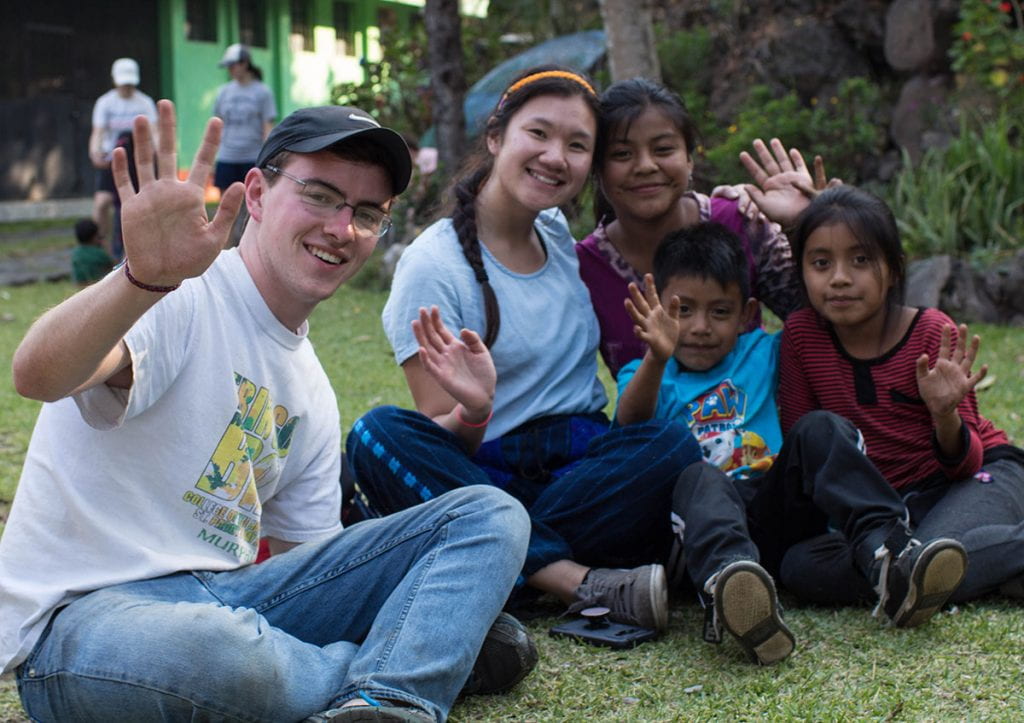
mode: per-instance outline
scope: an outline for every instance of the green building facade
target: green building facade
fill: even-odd
[[[363,62],[381,59],[381,30],[403,31],[422,20],[423,0],[99,0],[85,4],[77,0],[37,0],[32,3],[10,3],[0,34],[0,118],[8,142],[0,145],[0,200],[34,200],[92,195],[95,174],[88,160],[87,146],[94,100],[111,87],[110,66],[114,59],[124,56],[136,58],[141,66],[140,89],[155,98],[173,99],[178,109],[179,157],[182,167],[190,164],[210,114],[218,88],[230,78],[218,64],[228,44],[244,42],[275,96],[280,117],[301,106],[329,103],[334,84],[363,81]],[[463,15],[486,15],[487,0],[460,0]]]

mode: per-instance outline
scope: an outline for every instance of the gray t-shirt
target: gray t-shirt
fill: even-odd
[[[539,216],[535,224],[547,252],[547,260],[539,270],[528,274],[515,273],[502,266],[482,244],[484,265],[497,297],[501,314],[500,332],[491,352],[498,373],[493,415],[484,440],[497,438],[527,421],[547,415],[588,413],[601,410],[608,399],[597,375],[598,326],[588,292],[580,279],[573,241],[562,213],[550,209]],[[417,353],[418,344],[410,326],[420,307],[438,306],[444,323],[455,333],[466,327],[483,336],[486,325],[482,290],[464,256],[449,218],[430,225],[405,251],[399,262],[382,319],[398,364]]]
[[[253,80],[244,85],[233,80],[221,87],[214,105],[213,115],[221,118],[225,122],[217,160],[230,163],[254,163],[262,146],[264,123],[273,121],[277,114],[274,98],[268,87],[260,81]]]

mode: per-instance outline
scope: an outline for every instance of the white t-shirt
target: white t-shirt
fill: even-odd
[[[255,163],[263,143],[264,123],[273,121],[277,115],[276,106],[271,91],[264,83],[254,80],[243,85],[233,80],[220,88],[214,106],[213,115],[221,118],[224,122],[222,137],[218,152],[218,161],[234,163]]]
[[[225,251],[202,277],[186,281],[143,316],[125,338],[131,352],[134,380],[129,392],[102,385],[72,398],[42,405],[8,522],[0,544],[0,669],[12,669],[29,654],[53,610],[85,593],[112,585],[187,570],[229,570],[253,561],[261,535],[297,542],[326,538],[340,530],[340,425],[335,396],[303,328],[298,335],[284,328],[262,300],[236,249]]]
[[[157,121],[157,108],[151,97],[136,88],[128,99],[121,97],[116,89],[112,89],[102,95],[95,103],[92,118],[92,126],[102,128],[101,150],[109,161],[118,136],[125,130],[131,130],[134,118],[139,115],[146,116],[154,125]]]
[[[574,243],[563,216],[557,209],[541,213],[535,224],[548,255],[542,268],[523,275],[507,269],[481,244],[484,266],[499,303],[501,317],[499,334],[491,352],[497,372],[494,412],[484,440],[495,439],[527,421],[548,415],[589,413],[601,410],[608,399],[597,375],[598,326],[588,291],[580,278]],[[417,354],[418,344],[410,326],[420,307],[438,306],[445,325],[456,334],[464,327],[484,336],[486,321],[482,291],[458,241],[450,219],[445,218],[428,227],[401,255],[382,318],[398,364]]]

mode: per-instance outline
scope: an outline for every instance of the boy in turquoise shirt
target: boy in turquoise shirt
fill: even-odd
[[[759,307],[751,297],[746,261],[740,240],[729,230],[716,223],[705,223],[669,234],[661,243],[654,257],[654,275],[647,274],[643,293],[632,283],[627,308],[635,323],[636,335],[649,346],[644,357],[625,366],[618,375],[619,395],[615,421],[624,425],[661,417],[686,422],[701,445],[706,461],[690,466],[682,475],[673,498],[673,524],[678,536],[669,566],[677,580],[683,568],[681,540],[687,524],[705,527],[716,519],[718,511],[712,506],[690,504],[688,480],[694,475],[716,475],[724,485],[734,484],[739,494],[732,507],[750,502],[758,480],[771,465],[783,442],[775,400],[780,335],[757,330],[740,334]],[[707,578],[700,563],[686,568],[709,614],[704,638],[715,643],[721,639],[720,626],[726,627],[756,663],[770,664],[786,658],[795,647],[794,637],[784,623],[771,576],[758,562],[758,551],[746,527],[743,509],[726,516],[734,542],[715,556],[731,560]]]

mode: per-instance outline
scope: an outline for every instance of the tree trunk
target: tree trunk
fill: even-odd
[[[426,0],[424,10],[433,101],[432,109],[437,138],[439,166],[443,173],[450,174],[455,171],[463,155],[465,144],[465,123],[463,104],[466,91],[466,84],[462,52],[459,6],[458,0]]]
[[[606,35],[610,69],[613,81],[641,76],[657,81],[662,80],[656,51],[653,28],[651,0],[600,0],[600,8]]]

